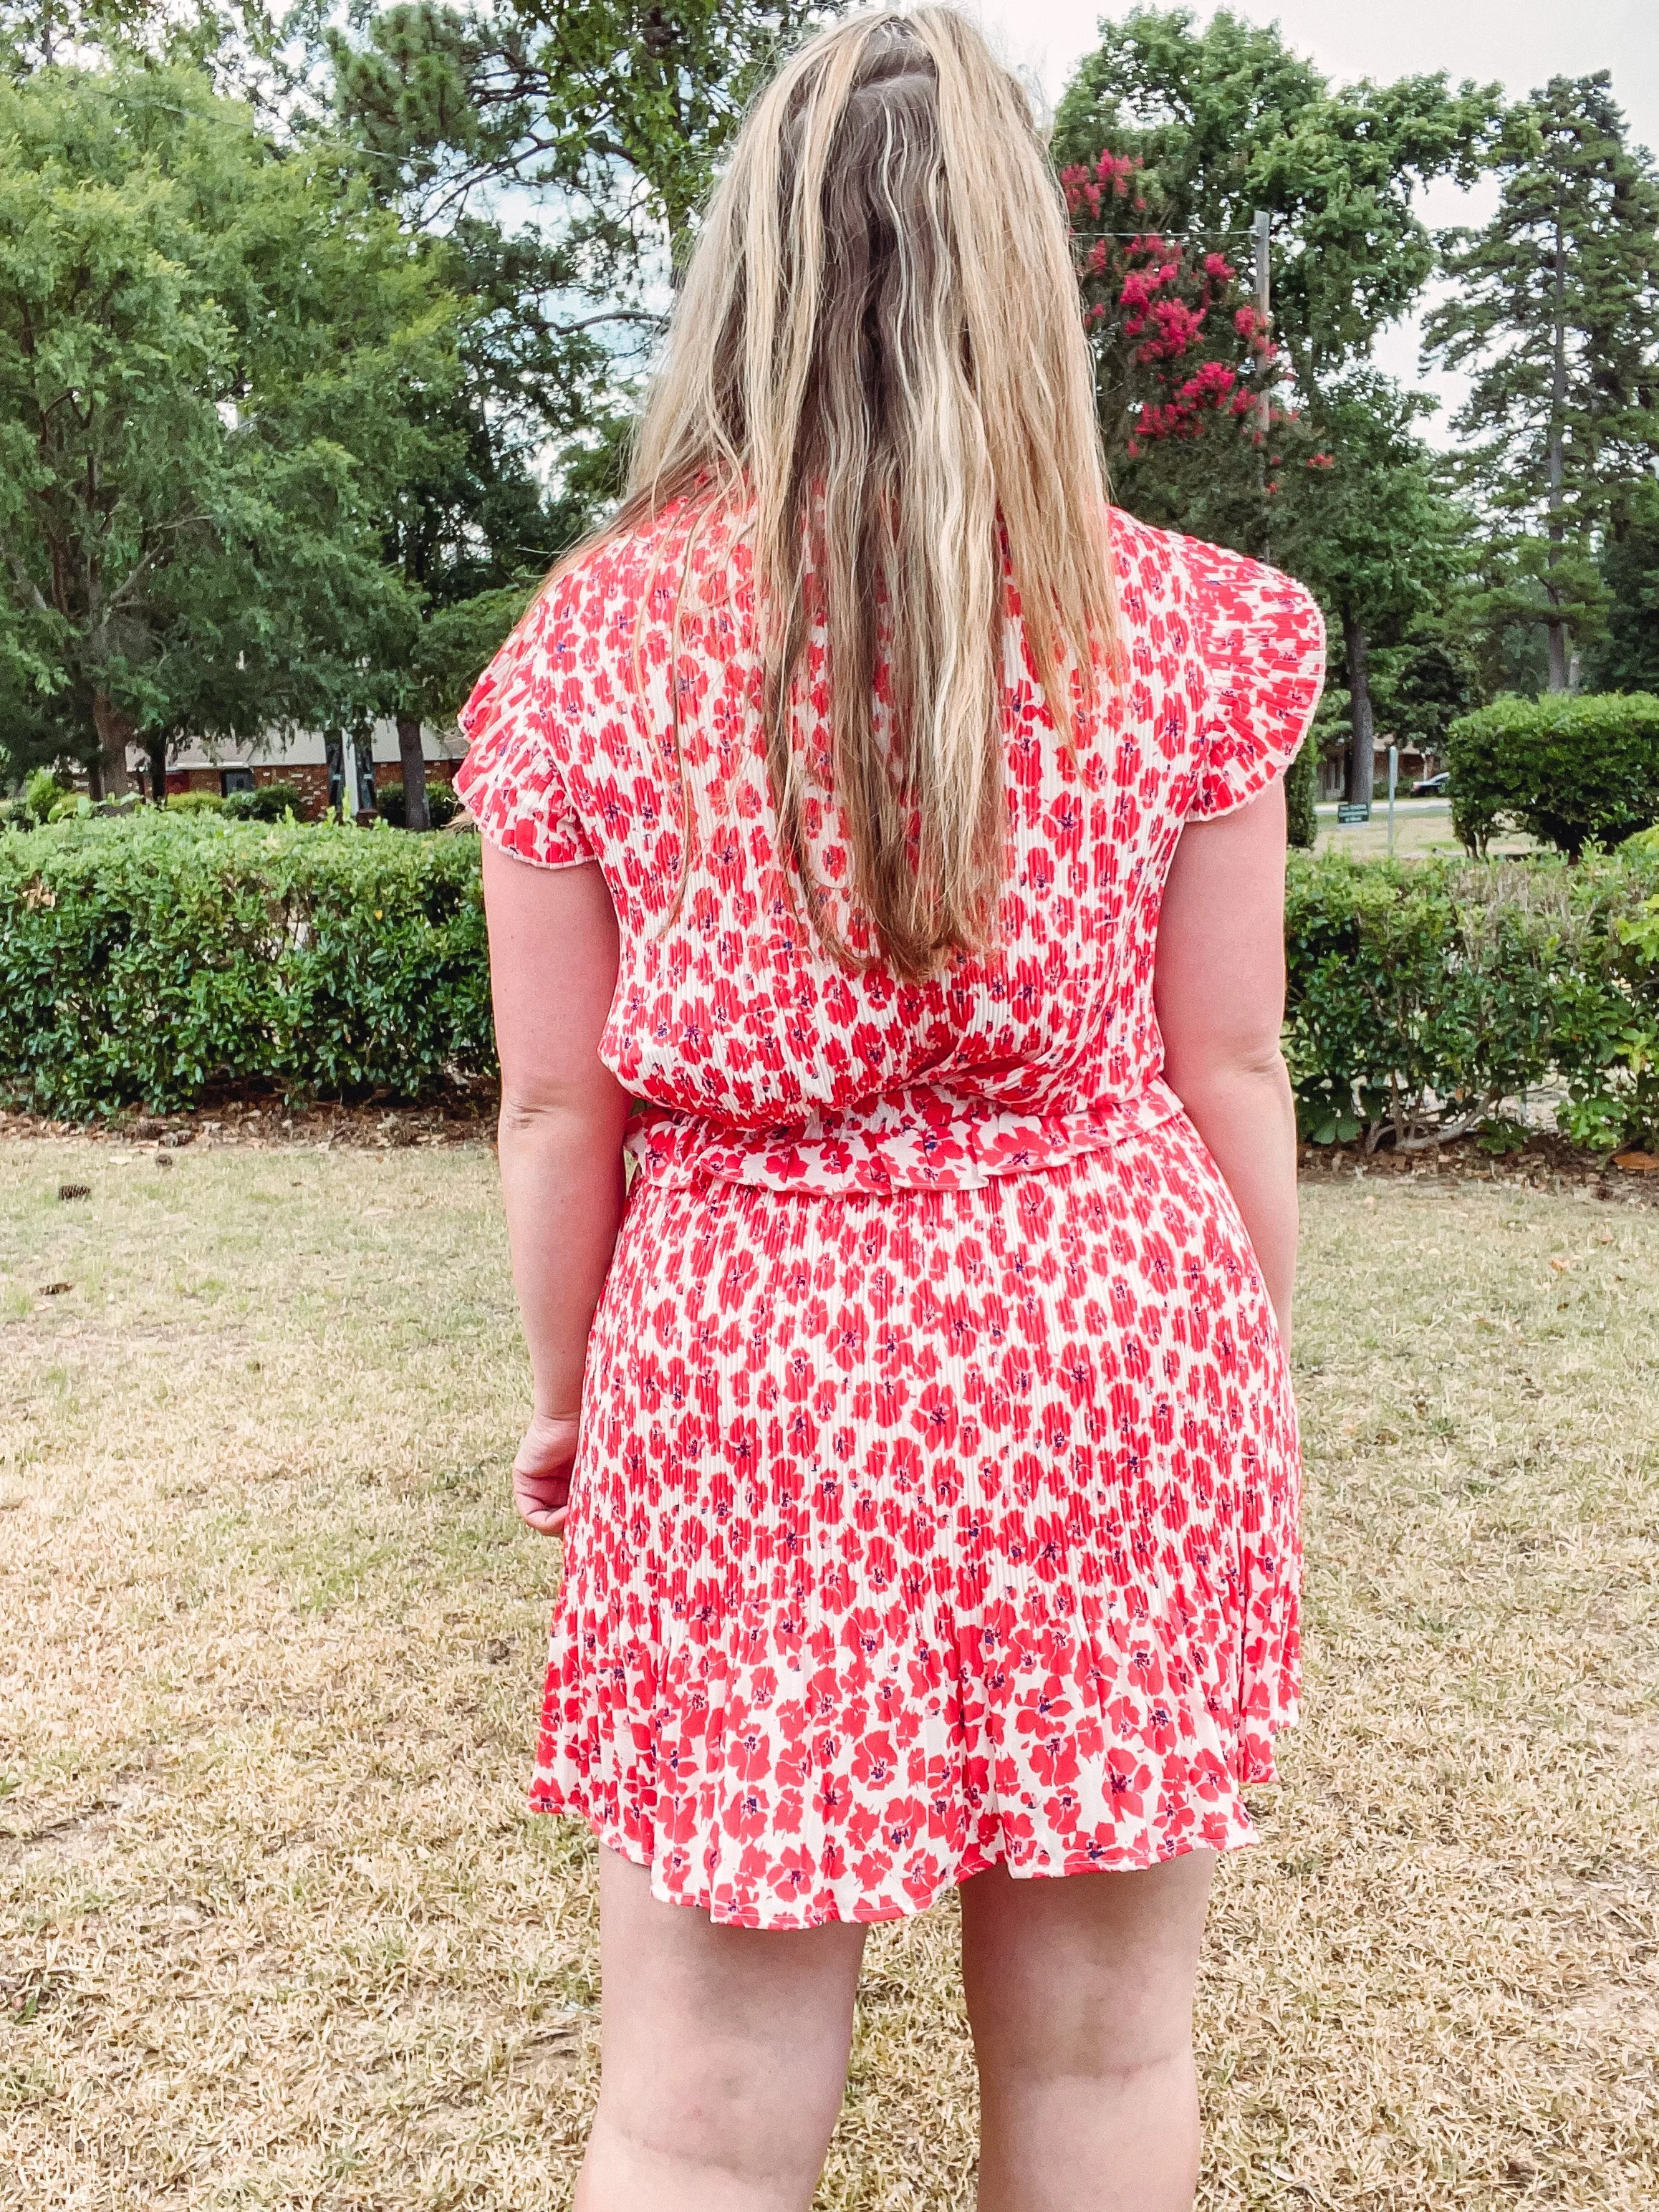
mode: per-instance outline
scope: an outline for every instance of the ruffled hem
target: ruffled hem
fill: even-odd
[[[1257,1839],[1243,1792],[1274,1781],[1273,1736],[1295,1717],[1297,1691],[1293,1596],[1279,1591],[1282,1633],[1239,1650],[1218,1620],[1085,1600],[1079,1611],[1056,1615],[1036,1595],[998,1599],[945,1635],[898,1624],[884,1646],[874,1620],[770,1633],[750,1608],[706,1643],[689,1638],[684,1620],[635,1641],[585,1607],[556,1624],[532,1809],[579,1816],[606,1843],[652,1870],[653,1894],[706,1910],[719,1923],[781,1929],[900,1918],[925,1910],[951,1887],[999,1862],[1019,1876],[1145,1869],[1198,1845],[1224,1851]]]
[[[1120,1855],[1049,1849],[1031,1843],[1018,1850],[976,1849],[929,1879],[906,1879],[902,1902],[875,1900],[834,1884],[795,1909],[764,1898],[742,1904],[707,1881],[670,1882],[667,1857],[636,1834],[612,1822],[590,1806],[579,1783],[566,1788],[551,1778],[539,1778],[526,1798],[532,1814],[580,1820],[600,1844],[650,1874],[653,1896],[659,1902],[707,1911],[714,1923],[791,1933],[830,1924],[878,1925],[908,1918],[926,1911],[961,1883],[1001,1863],[1015,1880],[1063,1878],[1079,1875],[1142,1871],[1206,1848],[1219,1853],[1255,1847],[1261,1838],[1240,1795],[1231,1802],[1224,1828],[1211,1821],[1198,1832],[1159,1833]],[[1243,1778],[1239,1788],[1275,1786],[1278,1778],[1270,1756]],[[1294,1724],[1294,1711],[1286,1713],[1279,1725]]]

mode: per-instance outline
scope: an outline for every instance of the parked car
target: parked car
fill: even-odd
[[[1448,793],[1449,784],[1449,771],[1442,771],[1431,776],[1419,780],[1413,784],[1410,793],[1413,797],[1440,797]]]

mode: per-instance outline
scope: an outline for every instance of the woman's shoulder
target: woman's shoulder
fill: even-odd
[[[1135,594],[1181,606],[1187,612],[1200,650],[1207,651],[1214,639],[1243,629],[1289,627],[1323,635],[1317,602],[1305,586],[1266,561],[1184,533],[1146,524],[1115,507],[1112,514],[1112,542],[1121,595],[1128,603]],[[1124,609],[1133,617],[1133,604]]]

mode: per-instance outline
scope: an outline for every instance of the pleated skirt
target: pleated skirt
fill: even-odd
[[[1222,1850],[1255,1840],[1243,1790],[1273,1778],[1273,1735],[1294,1717],[1298,1680],[1299,1470],[1295,1409],[1281,1338],[1232,1198],[1191,1125],[1182,1117],[1065,1164],[956,1189],[848,1195],[788,1193],[712,1181],[635,1188],[592,1333],[532,1805],[585,1819],[605,1844],[650,1870],[654,1893],[734,1924],[784,1929],[903,1917],[997,1862],[1018,1877],[1144,1868],[1200,1845]]]

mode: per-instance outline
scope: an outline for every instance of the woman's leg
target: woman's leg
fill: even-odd
[[[1200,2119],[1190,2035],[1193,1989],[1214,1853],[1200,1850],[1143,1872],[1091,1872],[1069,1877],[1014,1880],[998,1866],[962,1885],[963,1978],[980,2072],[982,2116],[978,2212],[1191,2212],[1198,2168]]]
[[[793,1933],[718,1927],[703,1911],[660,1903],[651,1895],[647,1871],[602,1848],[599,1874],[603,2018],[601,2094],[576,2193],[576,2212],[807,2212],[842,2099],[864,1929],[848,1923]]]

